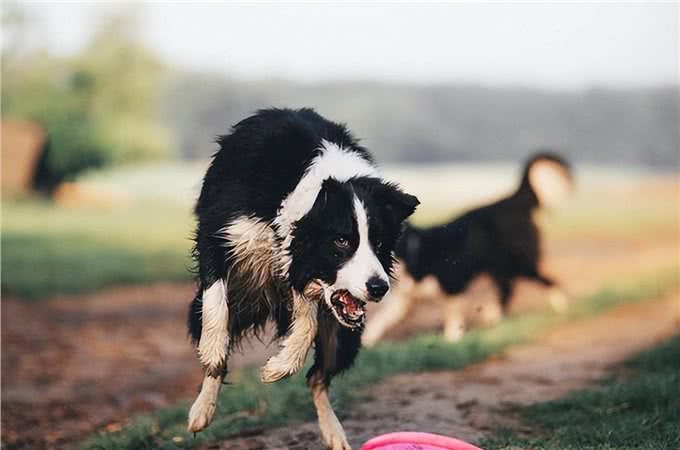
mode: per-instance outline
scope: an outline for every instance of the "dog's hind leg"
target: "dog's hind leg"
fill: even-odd
[[[569,304],[569,299],[565,292],[557,285],[554,285],[548,288],[548,300],[552,307],[555,312],[561,313],[565,312],[568,308]]]
[[[569,298],[561,287],[552,279],[539,274],[537,280],[545,286],[548,290],[547,297],[554,311],[561,313],[565,312],[568,308],[569,304]]]
[[[332,450],[351,450],[350,446],[343,428],[336,415],[329,399],[329,389],[332,378],[337,374],[348,369],[353,363],[359,351],[361,344],[360,330],[352,330],[340,327],[331,315],[320,314],[319,321],[319,331],[315,341],[314,363],[307,374],[307,382],[316,409],[321,437],[325,446]]]
[[[512,298],[513,290],[513,280],[505,276],[493,275],[492,276],[497,286],[502,312],[504,316],[508,314],[510,307],[510,302]]]
[[[318,304],[317,300],[311,300],[294,291],[292,295],[293,301],[293,308],[292,321],[288,335],[284,338],[279,353],[268,360],[261,373],[262,382],[269,383],[277,381],[295,373],[303,366],[307,355],[317,333],[317,318]]]
[[[201,390],[190,410],[188,422],[188,430],[195,432],[199,431],[209,425],[214,414],[221,383],[226,371],[226,364],[227,350],[229,342],[228,327],[229,312],[227,303],[225,282],[221,278],[202,293],[202,329],[198,347],[199,358],[206,371]]]
[[[568,297],[558,283],[549,277],[541,274],[536,269],[530,276],[548,289],[547,295],[548,300],[554,311],[561,313],[566,311],[568,309],[569,301]]]
[[[457,342],[464,336],[466,329],[466,318],[465,311],[466,307],[464,297],[461,295],[454,295],[445,298],[444,311],[444,339],[450,342]]]

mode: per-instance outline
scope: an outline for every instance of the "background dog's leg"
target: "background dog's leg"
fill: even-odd
[[[448,342],[457,342],[462,338],[465,332],[466,324],[465,310],[466,305],[462,296],[450,296],[445,299],[444,310],[445,314],[444,337]]]
[[[307,355],[316,335],[317,329],[317,316],[318,304],[317,300],[309,300],[296,292],[293,292],[293,316],[289,334],[284,339],[281,349],[278,354],[269,359],[262,371],[261,376],[262,381],[268,383],[274,382],[297,372],[304,364]]]
[[[332,450],[352,450],[347,440],[344,430],[335,413],[329,400],[328,393],[328,385],[322,380],[320,375],[314,375],[308,379],[308,383],[317,413],[319,426],[323,442],[326,447]]]
[[[568,297],[562,289],[558,285],[554,285],[548,288],[548,299],[554,311],[561,313],[565,312],[568,309],[569,303]]]
[[[374,313],[373,318],[368,321],[364,330],[362,341],[364,346],[370,347],[376,344],[384,335],[388,330],[400,322],[406,315],[411,308],[413,301],[413,297],[406,292],[402,290],[389,295],[384,301],[384,306]]]
[[[220,279],[214,283],[211,287],[203,292],[202,299],[202,330],[198,348],[199,359],[206,369],[206,375],[203,382],[200,394],[192,406],[189,415],[189,430],[195,432],[202,430],[210,423],[214,414],[221,382],[226,370],[226,354],[229,341],[228,328],[228,318],[229,314],[224,281]]]
[[[507,315],[510,307],[510,302],[512,298],[513,290],[513,284],[512,280],[506,277],[495,275],[494,280],[497,286],[499,294],[500,303],[502,310],[503,315]]]
[[[558,283],[548,276],[542,275],[536,270],[532,277],[548,289],[547,295],[548,300],[554,311],[562,313],[567,310],[569,302],[568,297],[558,284]]]
[[[188,430],[192,432],[196,432],[200,431],[209,425],[212,419],[216,409],[217,400],[222,380],[222,376],[214,377],[210,375],[206,375],[203,382],[199,395],[190,409],[188,423]]]

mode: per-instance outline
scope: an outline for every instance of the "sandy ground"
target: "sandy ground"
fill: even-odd
[[[195,395],[202,375],[185,330],[186,307],[193,293],[191,284],[161,283],[149,286],[117,288],[92,294],[33,302],[3,297],[2,304],[2,440],[4,448],[69,448],[93,431],[119,429],[135,412],[146,411]],[[632,277],[678,263],[678,239],[656,239],[651,242],[618,242],[609,246],[605,240],[558,243],[547,247],[547,272],[559,274],[567,291],[576,296],[594,291],[606,281],[630,273]],[[439,326],[440,312],[422,305],[390,338],[401,338],[423,330],[433,330]],[[544,291],[529,283],[520,283],[512,309],[517,312],[545,307]],[[406,382],[405,391],[410,395],[400,397],[400,401],[412,403],[421,398],[433,398],[437,381],[453,375],[437,374],[425,381]],[[277,349],[256,344],[243,355],[235,355],[230,361],[231,369],[261,363]],[[376,426],[365,433],[357,433],[351,420],[347,423],[349,433],[357,439],[367,436],[376,430],[392,429],[402,419],[390,412],[383,427]],[[482,280],[472,289],[472,301],[494,301],[494,291]],[[425,382],[434,389],[424,390]],[[354,414],[373,414],[357,410]],[[317,439],[315,430],[310,439]]]
[[[680,330],[680,296],[677,292],[662,299],[619,307],[605,314],[560,327],[533,343],[512,348],[502,357],[471,366],[462,370],[400,375],[392,377],[360,394],[362,400],[350,411],[346,411],[343,423],[351,445],[356,448],[373,436],[394,431],[422,431],[454,436],[467,441],[475,441],[498,425],[522,427],[514,414],[521,406],[562,396],[571,390],[588,386],[625,358],[659,342]],[[262,432],[259,436],[239,437],[201,447],[205,449],[308,449],[321,448],[315,423],[310,422]]]

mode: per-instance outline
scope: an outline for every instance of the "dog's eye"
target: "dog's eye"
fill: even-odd
[[[382,241],[378,240],[376,240],[374,245],[376,250],[377,250],[381,249],[383,245]]]
[[[342,249],[345,249],[349,247],[349,242],[345,237],[339,236],[341,237],[337,237],[334,241],[335,246]]]

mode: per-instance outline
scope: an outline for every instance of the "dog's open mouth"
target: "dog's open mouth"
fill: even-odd
[[[333,292],[330,299],[334,313],[343,325],[353,328],[360,326],[364,322],[365,316],[365,309],[366,303],[352,296],[348,291],[343,289]]]

